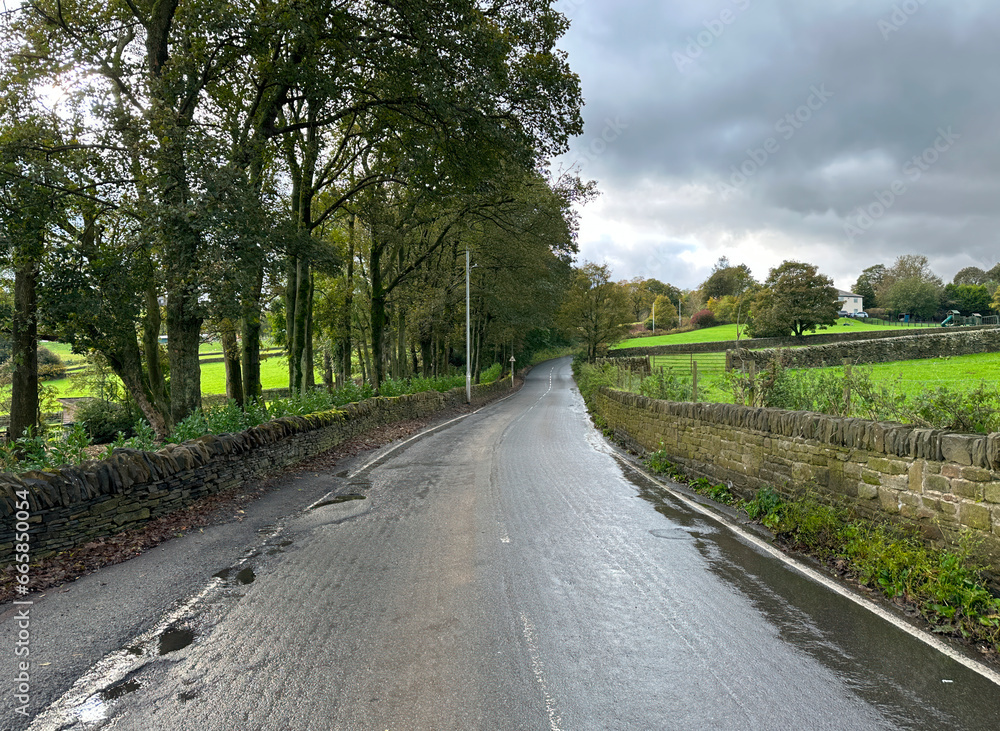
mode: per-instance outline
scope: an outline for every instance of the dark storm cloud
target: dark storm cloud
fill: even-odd
[[[720,253],[742,262],[741,247],[754,252],[757,261],[747,261],[759,278],[794,250],[848,287],[862,268],[907,253],[927,253],[938,273],[948,279],[962,266],[994,263],[999,219],[995,203],[1000,192],[1000,96],[991,89],[1000,67],[1000,5],[983,2],[823,2],[744,0],[609,3],[596,0],[574,0],[563,5],[574,24],[564,45],[584,85],[587,129],[566,161],[579,163],[584,175],[598,180],[604,193],[599,214],[586,215],[581,237],[585,252],[641,267],[642,256],[611,255],[616,246],[632,252],[638,239],[686,242],[705,260],[685,269],[691,280],[676,283],[694,287]],[[681,194],[684,205],[671,205],[671,196],[694,187],[700,195]],[[615,225],[630,233],[628,242],[614,234]],[[643,274],[643,269],[621,269],[620,276]]]

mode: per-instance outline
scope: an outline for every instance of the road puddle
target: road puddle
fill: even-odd
[[[100,692],[100,697],[105,701],[113,701],[118,699],[127,694],[137,691],[142,687],[140,683],[132,678],[112,685]]]
[[[667,529],[659,529],[649,530],[649,533],[655,537],[667,539],[683,539],[690,538],[691,534],[687,531],[681,528],[669,528]]]
[[[159,636],[158,654],[162,656],[182,649],[190,645],[195,640],[195,633],[193,629],[186,627],[170,627]]]

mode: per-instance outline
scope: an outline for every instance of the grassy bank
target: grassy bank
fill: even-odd
[[[737,339],[738,325],[728,324],[684,332],[654,336],[628,339],[612,347],[611,352],[617,349],[633,347],[650,347],[664,345],[730,341]],[[882,323],[870,323],[866,321],[849,318],[840,318],[834,326],[822,326],[814,333],[806,334],[806,340],[812,335],[840,332],[870,332],[888,330],[898,330],[901,326]],[[934,327],[935,323],[917,325],[909,324],[905,326],[908,330],[919,327]]]

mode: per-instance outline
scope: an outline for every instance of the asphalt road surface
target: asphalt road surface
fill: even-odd
[[[210,536],[201,550],[189,546],[191,569],[152,598],[133,598],[120,587],[138,568],[97,573],[76,591],[76,601],[47,598],[37,606],[35,630],[51,655],[51,697],[61,697],[30,725],[35,729],[376,729],[1000,729],[1000,687],[990,678],[812,579],[622,463],[591,425],[565,359],[537,367],[517,394],[351,466],[349,472],[312,476],[262,508],[285,517],[263,526],[257,538]],[[117,635],[94,615],[97,605],[119,615]],[[56,645],[60,635],[87,645],[81,654],[73,644]],[[0,642],[10,643],[9,616],[0,627]],[[2,719],[14,728],[25,727],[7,708]]]

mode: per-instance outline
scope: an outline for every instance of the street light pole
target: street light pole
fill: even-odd
[[[466,250],[466,397],[467,403],[471,404],[471,349],[470,326],[470,253],[468,247]]]
[[[656,333],[655,332],[655,298],[654,301],[652,305],[652,332]]]

